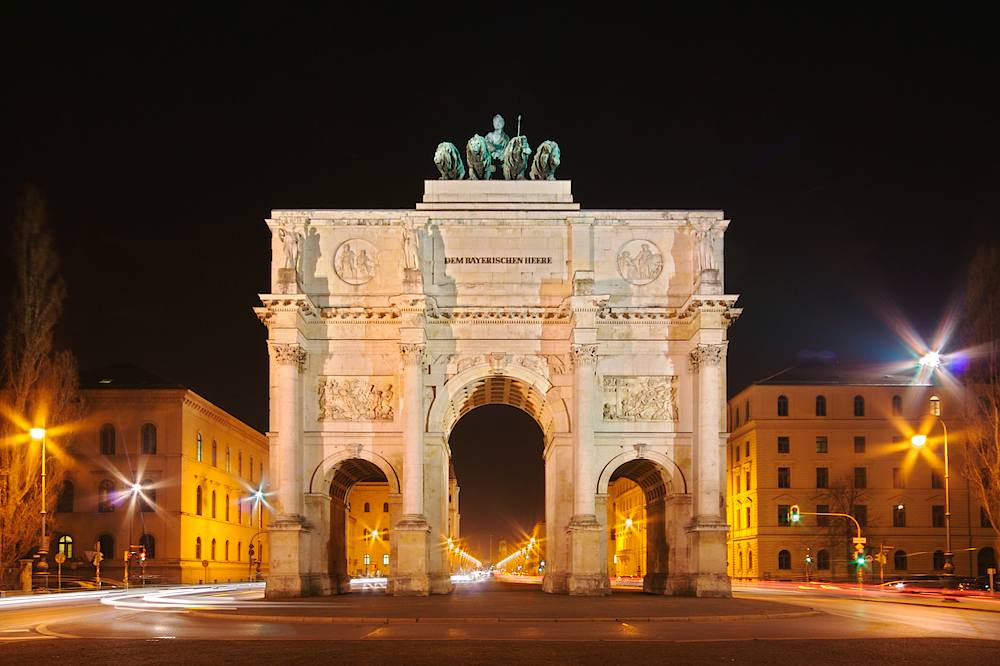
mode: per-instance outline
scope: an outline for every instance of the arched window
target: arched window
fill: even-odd
[[[74,509],[74,486],[73,482],[67,479],[63,483],[60,489],[56,505],[56,512],[61,513],[71,513]]]
[[[147,455],[155,455],[157,451],[157,431],[155,425],[151,423],[145,423],[141,429],[141,453]]]
[[[389,511],[389,506],[388,502],[384,502],[386,503],[383,503],[383,513],[388,513]]]
[[[202,540],[200,536],[196,537],[195,546],[195,559],[202,560]]]
[[[213,467],[217,467],[217,457],[218,451],[217,442],[213,439],[211,447],[211,464]]]
[[[892,416],[902,416],[902,398],[898,395],[894,395],[891,402],[892,408]]]
[[[196,486],[196,515],[203,515],[203,490],[201,486]]]
[[[217,508],[216,495],[216,491],[213,490],[211,496],[211,516],[214,520],[217,516]]]
[[[895,550],[893,560],[894,570],[899,571],[904,571],[908,569],[907,553],[902,550]]]
[[[933,570],[943,570],[945,563],[944,552],[940,550],[936,550],[933,554]]]
[[[116,432],[115,427],[111,424],[104,424],[100,431],[100,447],[102,455],[115,455]]]
[[[243,504],[241,500],[237,498],[237,523],[242,525],[242,508]]]
[[[139,545],[145,547],[146,556],[147,560],[155,558],[155,538],[152,534],[146,533],[140,536]]]
[[[818,551],[816,561],[818,570],[830,570],[830,556],[827,550],[823,549],[823,550]]]
[[[202,435],[199,430],[196,437],[196,460],[199,462],[203,461],[203,440]]]
[[[107,479],[100,482],[98,489],[98,512],[114,512],[114,500],[113,496],[114,490],[114,485],[111,480]]]
[[[778,570],[787,570],[791,569],[791,558],[789,550],[781,550],[778,555]]]
[[[103,534],[98,537],[98,543],[101,553],[104,558],[110,559],[114,559],[114,537],[109,534]]]
[[[363,557],[364,564],[366,565],[370,565],[371,561],[370,563],[371,558],[370,554],[366,553]]]
[[[69,535],[63,535],[59,537],[57,544],[57,552],[63,554],[68,559],[73,559],[73,538]]]
[[[827,409],[826,398],[822,395],[817,395],[815,401],[815,416],[827,416]]]
[[[744,557],[742,551],[740,551],[738,557],[738,571],[742,572],[743,570]]]
[[[227,539],[224,544],[224,560],[229,561],[229,547],[230,543]]]
[[[228,494],[225,497],[225,519],[227,522],[230,521],[230,498]]]
[[[390,561],[390,556],[388,553],[384,554],[383,555],[383,565],[389,565]]]
[[[212,560],[216,560],[216,551],[217,541],[216,539],[212,539],[211,543],[210,558]]]
[[[140,510],[144,512],[151,512],[155,511],[156,499],[156,490],[148,480],[141,483],[141,491],[139,494],[139,500]]]
[[[781,394],[777,399],[777,415],[781,417],[788,417],[789,403],[787,396]]]
[[[370,511],[370,504],[369,502],[365,502],[364,505],[364,509],[363,509],[365,513],[369,513]]]
[[[854,417],[861,417],[865,416],[865,402],[863,396],[858,395],[854,397]]]

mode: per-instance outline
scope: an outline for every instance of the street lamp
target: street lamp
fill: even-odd
[[[945,560],[943,568],[945,573],[949,575],[954,574],[954,569],[951,534],[950,487],[950,472],[949,461],[948,432],[946,424],[941,418],[941,400],[939,396],[933,394],[930,398],[930,415],[935,417],[944,432],[945,510],[946,548],[944,555]],[[919,449],[925,445],[927,439],[925,435],[914,435],[911,439],[912,446]],[[931,367],[938,367],[930,362],[924,364],[924,359],[932,355],[937,357],[937,353],[931,352],[921,359],[921,364]],[[937,364],[941,363],[938,356]]]
[[[40,513],[41,521],[41,530],[40,545],[38,553],[38,557],[37,570],[44,573],[48,571],[47,555],[48,553],[48,542],[46,530],[46,431],[43,427],[35,427],[28,430],[32,440],[40,442],[41,446],[41,495],[40,499],[41,507]]]

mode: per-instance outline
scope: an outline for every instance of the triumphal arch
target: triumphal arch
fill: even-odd
[[[417,595],[451,592],[446,542],[451,428],[468,412],[485,404],[510,404],[532,415],[544,434],[546,553],[545,591],[594,596],[608,592],[607,488],[610,480],[628,476],[644,489],[647,502],[647,592],[728,597],[724,479],[727,328],[740,313],[723,287],[723,235],[728,223],[720,211],[650,210],[586,210],[574,201],[570,181],[553,179],[553,169],[535,179],[466,178],[438,162],[443,179],[425,181],[423,200],[407,210],[274,210],[267,223],[272,232],[272,289],[256,312],[268,329],[271,463],[269,480],[277,515],[270,528],[269,597],[333,594],[350,590],[343,552],[345,499],[353,483],[378,479],[390,485],[390,594]],[[497,475],[504,474],[502,452],[480,451],[497,459]]]

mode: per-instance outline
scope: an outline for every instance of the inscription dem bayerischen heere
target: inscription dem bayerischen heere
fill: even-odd
[[[507,256],[467,256],[451,257],[445,256],[444,261],[445,265],[454,264],[552,264],[552,257],[529,257]]]

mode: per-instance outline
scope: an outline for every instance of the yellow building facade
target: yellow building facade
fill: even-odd
[[[859,520],[865,542],[864,579],[870,582],[913,574],[943,571],[946,543],[943,432],[940,421],[928,415],[931,395],[941,397],[941,419],[948,428],[952,549],[956,575],[980,575],[996,563],[995,535],[965,480],[960,398],[944,395],[938,387],[913,384],[909,378],[872,377],[864,373],[823,367],[793,368],[752,385],[729,400],[729,435],[727,461],[728,572],[735,579],[856,579],[853,558],[856,527],[850,519],[812,513],[847,513]],[[803,513],[799,524],[790,524],[787,512],[796,504]],[[926,445],[917,448],[910,440],[915,433],[927,436]]]
[[[99,543],[103,559],[100,570],[104,578],[121,580],[124,572],[124,552],[131,546],[146,547],[145,574],[151,582],[178,583],[244,581],[267,569],[267,537],[268,513],[266,502],[267,439],[263,435],[189,389],[172,384],[136,368],[123,366],[85,375],[81,384],[87,427],[75,435],[66,462],[65,483],[55,511],[50,557],[60,551],[67,557],[63,573],[91,577],[96,573],[92,561]],[[131,575],[134,581],[141,569],[133,565]],[[250,544],[254,544],[254,563],[250,559]]]
[[[646,526],[646,507],[647,501],[644,491],[638,484],[627,478],[619,478],[609,483],[607,504],[608,514],[607,523],[610,527],[608,555],[608,572],[611,577],[642,577],[646,575],[647,561]]]

